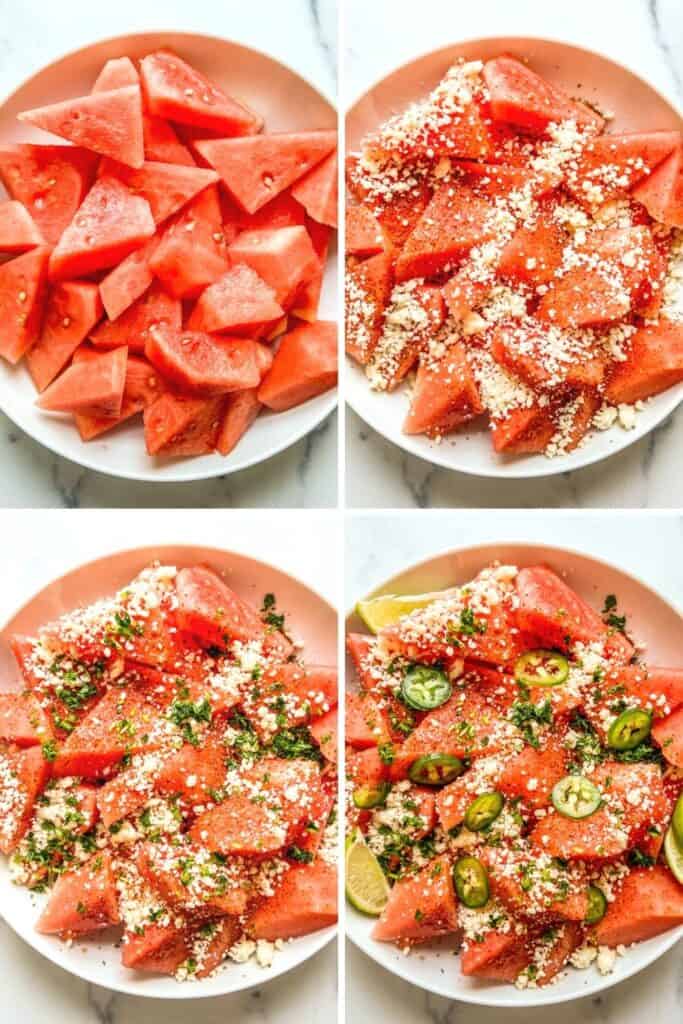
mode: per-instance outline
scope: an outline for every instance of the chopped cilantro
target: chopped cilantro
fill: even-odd
[[[378,745],[378,754],[382,763],[388,765],[392,764],[395,758],[395,749],[393,744],[389,742]]]
[[[212,716],[212,711],[209,699],[205,697],[196,702],[175,699],[170,706],[168,716],[173,723],[179,727],[185,740],[195,746],[199,746],[199,740],[194,730],[193,722],[199,723],[203,722],[210,724]]]
[[[286,849],[285,853],[288,858],[297,862],[304,863],[310,863],[313,859],[313,855],[310,851],[302,849],[302,848],[296,845],[292,845]]]
[[[551,700],[547,699],[538,705],[528,701],[515,701],[512,706],[509,717],[510,721],[521,731],[527,743],[536,748],[540,747],[536,732],[536,725],[551,724],[553,720]]]
[[[49,762],[54,762],[57,756],[57,748],[54,740],[50,740],[42,743],[42,751],[44,759]]]

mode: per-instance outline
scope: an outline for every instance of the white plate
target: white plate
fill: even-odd
[[[13,632],[31,633],[44,623],[83,603],[90,603],[122,587],[155,558],[166,564],[181,566],[204,563],[225,574],[226,582],[243,598],[259,604],[264,593],[275,592],[295,635],[303,640],[305,656],[313,663],[335,664],[337,659],[337,620],[335,610],[320,595],[291,576],[254,559],[220,549],[165,545],[118,552],[85,564],[49,584],[18,610],[0,633],[0,675],[4,689],[18,689],[22,682],[7,641]],[[241,965],[230,962],[215,976],[197,982],[179,983],[172,978],[135,972],[122,967],[115,943],[121,930],[112,930],[96,938],[77,941],[70,948],[54,936],[39,935],[33,928],[47,897],[34,894],[10,881],[7,858],[0,856],[0,913],[17,934],[49,960],[88,982],[135,995],[169,999],[199,998],[222,995],[265,983],[299,965],[328,944],[337,933],[334,926],[285,943],[284,949],[276,954],[271,968],[261,968],[252,961]]]
[[[578,594],[595,606],[600,606],[607,593],[618,595],[620,612],[626,615],[637,639],[647,644],[647,657],[654,664],[681,664],[681,612],[653,591],[643,582],[625,571],[578,552],[541,545],[501,543],[476,546],[441,554],[412,566],[378,586],[367,596],[376,596],[383,593],[412,594],[441,589],[468,581],[481,569],[495,560],[520,566],[545,563],[562,575]],[[418,947],[406,957],[394,944],[375,942],[370,936],[374,921],[346,905],[346,933],[354,943],[382,967],[415,985],[437,994],[465,1002],[498,1007],[533,1007],[563,1002],[597,993],[633,975],[658,959],[683,936],[682,926],[628,949],[623,957],[618,957],[613,974],[601,976],[594,965],[585,970],[567,969],[557,982],[545,988],[518,990],[513,985],[463,977],[450,939]],[[352,611],[347,617],[347,632],[368,632],[358,616]],[[355,674],[352,662],[347,658],[347,679],[353,679]]]
[[[668,100],[632,71],[599,54],[561,42],[542,39],[508,37],[470,40],[429,53],[405,64],[370,88],[349,110],[346,120],[347,151],[356,150],[363,135],[431,90],[457,57],[486,60],[506,52],[529,60],[531,68],[554,83],[615,113],[609,131],[625,131],[682,128],[681,115]],[[424,436],[406,436],[400,430],[409,406],[406,386],[390,394],[371,392],[362,369],[347,357],[345,375],[346,401],[374,430],[404,450],[434,464],[478,476],[516,479],[546,476],[585,467],[619,451],[646,435],[673,412],[683,397],[683,383],[649,401],[637,418],[636,428],[628,432],[617,427],[605,432],[596,432],[584,446],[564,456],[549,459],[542,455],[508,456],[494,453],[487,427],[477,425],[464,429],[436,444]]]
[[[269,131],[336,127],[336,114],[331,100],[299,74],[267,55],[236,43],[206,35],[165,32],[116,37],[82,48],[45,67],[22,85],[0,106],[0,144],[23,142],[59,143],[58,139],[16,121],[17,112],[88,93],[105,60],[125,55],[138,58],[160,47],[170,47],[223,88],[264,116]],[[317,427],[336,407],[336,391],[331,391],[283,413],[263,412],[233,452],[227,458],[216,454],[191,458],[160,459],[147,456],[140,417],[91,442],[82,442],[71,418],[45,414],[35,407],[36,391],[24,366],[13,367],[0,359],[0,408],[25,432],[52,451],[90,469],[125,478],[153,482],[198,480],[225,475],[261,462],[288,447]],[[321,319],[337,319],[337,260],[334,242],[326,268],[320,310]]]

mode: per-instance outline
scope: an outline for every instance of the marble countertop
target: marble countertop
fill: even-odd
[[[683,607],[683,584],[679,568],[683,545],[683,520],[679,514],[642,517],[615,513],[554,513],[551,517],[542,512],[476,512],[463,510],[457,516],[439,511],[424,512],[418,519],[409,515],[356,515],[346,521],[345,608],[353,604],[381,582],[412,563],[450,549],[499,540],[546,543],[576,549],[615,563],[645,580],[664,597]],[[552,1017],[554,1024],[636,1024],[649,1020],[662,1024],[678,1024],[683,1014],[683,940],[657,962],[638,975],[597,996],[539,1010],[495,1009],[470,1006],[427,993],[388,973],[347,942],[346,965],[346,1019],[351,1022],[388,1020],[393,1024],[541,1024]]]
[[[75,48],[108,36],[161,28],[221,35],[255,47],[284,61],[332,95],[336,93],[336,5],[334,0],[287,0],[286,4],[265,0],[144,0],[120,0],[107,4],[68,0],[53,5],[40,0],[0,0],[0,98],[46,63]],[[197,483],[157,485],[122,481],[85,469],[58,456],[32,440],[0,412],[0,475],[3,481],[2,507],[333,507],[337,500],[337,418],[333,414],[315,431],[279,455],[255,467],[228,476]]]
[[[539,0],[477,0],[473,3],[445,4],[440,0],[372,0],[345,0],[347,16],[344,37],[344,102],[346,107],[376,81],[410,58],[461,39],[498,35],[539,36],[555,38],[603,52],[639,72],[666,95],[683,107],[683,8],[677,0],[576,0],[566,4],[544,3]],[[550,478],[526,481],[486,480],[439,468],[394,446],[372,430],[349,408],[346,413],[347,505],[354,507],[678,507],[683,504],[683,477],[673,471],[683,442],[683,406],[658,428],[624,451],[594,466]]]
[[[337,564],[328,553],[340,550],[340,525],[334,514],[317,515],[315,529],[296,512],[281,511],[275,524],[266,512],[226,518],[225,512],[208,510],[193,518],[181,510],[167,510],[161,519],[157,511],[141,509],[136,514],[108,510],[78,515],[78,529],[71,511],[0,511],[5,536],[13,539],[3,552],[3,578],[13,583],[0,589],[0,622],[4,622],[16,609],[52,579],[86,561],[127,547],[178,542],[229,548],[259,559],[294,575],[336,604],[339,597]],[[334,942],[297,969],[267,984],[267,970],[262,986],[221,998],[165,1001],[118,994],[83,982],[46,960],[15,935],[0,917],[0,961],[3,965],[3,981],[0,990],[0,1020],[7,1024],[186,1024],[190,1019],[195,1024],[297,1024],[318,1014],[328,1023],[336,1019],[336,948]]]

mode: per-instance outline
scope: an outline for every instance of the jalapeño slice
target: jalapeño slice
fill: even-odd
[[[369,809],[377,806],[384,802],[389,791],[390,787],[388,783],[381,783],[376,786],[364,786],[357,789],[353,792],[353,801],[355,806],[361,809]]]
[[[634,749],[649,736],[651,728],[651,713],[639,708],[632,708],[619,715],[609,728],[607,739],[609,746],[618,751],[624,751]]]
[[[502,810],[504,801],[503,796],[497,791],[481,794],[472,801],[465,812],[464,821],[465,826],[471,831],[476,832],[486,828],[498,817]]]
[[[459,758],[446,754],[434,753],[416,759],[410,766],[408,773],[411,780],[416,783],[436,786],[445,784],[454,780],[464,771],[464,765]]]
[[[452,694],[452,686],[446,674],[441,669],[419,664],[410,667],[406,672],[401,685],[401,694],[406,703],[411,707],[418,710],[432,710],[444,704]]]
[[[595,812],[601,804],[601,793],[591,781],[580,775],[568,775],[555,784],[551,796],[552,802],[556,810],[565,817],[576,819],[581,819],[587,817]]]
[[[482,907],[488,902],[489,894],[489,884],[487,870],[480,860],[471,856],[465,856],[457,860],[453,868],[453,879],[457,894],[460,900],[467,908],[474,909]]]
[[[594,884],[588,886],[587,894],[588,896],[588,907],[585,919],[586,923],[591,924],[596,924],[604,917],[607,907],[607,900],[602,890]]]
[[[567,680],[569,672],[568,659],[561,654],[547,649],[535,649],[527,652],[517,659],[515,666],[515,677],[517,681],[528,686],[554,686],[562,684]]]

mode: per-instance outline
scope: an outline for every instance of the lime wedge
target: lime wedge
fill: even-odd
[[[673,830],[670,826],[666,834],[664,844],[664,853],[668,865],[678,882],[683,885],[683,849],[678,842]]]
[[[367,845],[358,830],[350,837],[351,842],[347,844],[345,860],[346,880],[346,897],[356,909],[369,916],[379,916],[387,903],[390,891],[389,885],[377,859]]]
[[[374,633],[386,626],[394,624],[402,617],[416,610],[427,606],[436,600],[452,597],[458,592],[456,587],[445,590],[417,595],[382,595],[376,598],[358,602],[356,606],[356,611],[369,629]]]

